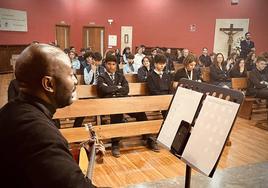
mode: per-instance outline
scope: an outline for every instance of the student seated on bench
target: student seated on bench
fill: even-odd
[[[150,72],[152,71],[151,66],[151,58],[149,56],[145,56],[142,60],[142,62],[143,66],[138,69],[138,78],[139,82],[145,82],[147,81],[147,77],[149,73]]]
[[[84,75],[85,83],[91,85],[97,85],[97,82],[99,75],[104,73],[105,72],[105,68],[102,65],[102,55],[98,52],[96,52],[92,54],[92,60],[91,69],[87,74],[87,71],[85,71],[86,74]],[[81,127],[85,118],[86,117],[78,117],[74,119],[76,120],[75,121],[73,127]]]
[[[231,81],[228,74],[226,67],[224,64],[224,57],[222,53],[217,53],[214,59],[213,63],[210,67],[210,75],[211,83],[214,85],[227,88],[231,88]]]
[[[128,95],[129,91],[129,86],[127,81],[124,76],[124,75],[117,71],[116,57],[113,55],[108,55],[105,59],[105,63],[106,71],[105,73],[99,76],[97,86],[98,95],[101,97],[107,98],[112,97],[124,97]],[[121,138],[113,138],[112,141],[112,155],[116,157],[120,157],[119,143],[120,139]],[[111,118],[111,124],[118,123],[123,123],[123,114],[115,114],[110,116]],[[143,121],[147,120],[146,114],[143,112],[139,112],[141,113],[135,113],[127,114],[133,117],[135,117],[137,121]],[[148,145],[152,150],[157,151],[159,150],[158,147],[155,142],[151,141],[151,139],[148,139]]]
[[[256,68],[253,69],[249,74],[248,82],[248,86],[247,90],[246,95],[264,99],[268,99],[268,75],[266,71],[264,70],[267,65],[267,59],[263,57],[258,57],[256,63]]]
[[[246,78],[247,76],[247,70],[245,66],[245,60],[242,58],[240,58],[236,60],[236,62],[232,68],[229,73],[230,78]]]
[[[134,56],[133,54],[129,54],[128,56],[127,65],[126,63],[123,67],[123,73],[126,74],[137,74],[138,70],[138,68],[136,64],[134,64]]]
[[[149,73],[147,78],[147,82],[150,94],[153,95],[160,95],[171,94],[171,78],[170,74],[166,73],[164,70],[164,69],[166,65],[166,56],[162,54],[157,54],[154,59],[154,70]],[[165,119],[167,111],[162,111],[162,114]]]
[[[174,81],[179,82],[179,81],[181,78],[185,78],[191,80],[197,81],[201,81],[200,75],[197,69],[195,69],[195,67],[199,60],[198,59],[195,55],[191,54],[190,54],[185,58],[184,58],[183,62],[184,68],[178,70],[175,75]]]

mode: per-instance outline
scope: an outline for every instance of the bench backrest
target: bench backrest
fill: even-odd
[[[77,74],[76,76],[78,83],[78,85],[80,85],[84,84],[84,76],[82,75]]]
[[[183,64],[175,63],[174,64],[175,72],[185,67],[184,66]]]
[[[246,90],[247,88],[247,78],[233,78],[231,79],[232,87],[233,89],[238,90]]]
[[[77,90],[78,98],[81,99],[92,98],[96,98],[98,97],[97,90],[97,86],[95,85],[77,85]],[[129,83],[129,95],[132,96],[140,96],[149,95],[148,87],[146,83]]]
[[[132,113],[137,112],[156,111],[167,110],[169,106],[170,102],[172,98],[172,95],[158,95],[156,96],[146,96],[132,97],[110,98],[83,99],[75,101],[72,105],[57,110],[53,118],[58,119],[64,118],[81,117],[89,116],[108,115],[113,114]]]
[[[136,74],[124,74],[125,77],[129,84],[130,83],[138,83],[139,82],[138,79],[138,75]]]
[[[208,67],[202,67],[201,69],[201,73],[203,81],[209,83],[210,81],[210,68]]]
[[[53,118],[59,119],[64,118],[105,115],[116,114],[130,113],[141,112],[156,111],[167,110],[172,99],[172,95],[159,95],[157,96],[147,96],[115,98],[106,98],[84,99],[76,101],[71,105],[62,109],[58,109],[55,114]],[[93,127],[99,139],[107,139],[119,137],[125,137],[141,135],[148,134],[157,134],[159,130],[163,120],[157,120],[134,122],[114,124],[112,125],[98,125]],[[80,142],[88,140],[89,136],[88,132],[83,126],[78,128],[74,128],[60,129],[61,132],[66,139],[70,143],[76,142]]]

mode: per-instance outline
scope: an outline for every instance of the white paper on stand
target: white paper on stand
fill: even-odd
[[[167,116],[164,123],[163,124],[160,132],[158,136],[157,141],[164,146],[170,149],[173,141],[182,120],[186,121],[190,123],[192,122],[195,114],[199,105],[201,99],[203,95],[203,93],[202,93],[184,88],[180,87],[178,87],[173,99]]]
[[[239,104],[210,96],[207,96],[204,102],[200,113],[197,118],[196,122],[186,146],[182,155],[182,160],[184,161],[192,167],[196,168],[206,175],[209,176],[215,165],[220,155],[223,148],[229,132],[231,128],[239,108]]]

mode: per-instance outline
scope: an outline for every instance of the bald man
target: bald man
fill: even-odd
[[[69,151],[67,142],[56,127],[52,121],[52,117],[57,108],[61,108],[70,105],[73,101],[76,95],[76,87],[77,81],[71,69],[71,63],[67,55],[61,50],[55,47],[44,44],[33,44],[28,47],[22,52],[17,60],[15,74],[20,86],[20,93],[18,98],[7,103],[0,111],[0,140],[1,150],[0,160],[1,164],[0,175],[1,179],[0,183],[0,187],[17,188],[21,187],[30,188],[75,188],[94,187],[89,179],[85,178]]]

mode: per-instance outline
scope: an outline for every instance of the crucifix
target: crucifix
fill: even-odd
[[[228,46],[228,56],[230,55],[233,42],[233,36],[237,33],[244,30],[242,29],[244,28],[234,28],[232,23],[231,25],[230,23],[230,28],[220,28],[220,32],[221,31],[228,35],[228,37],[229,37],[227,42]]]

